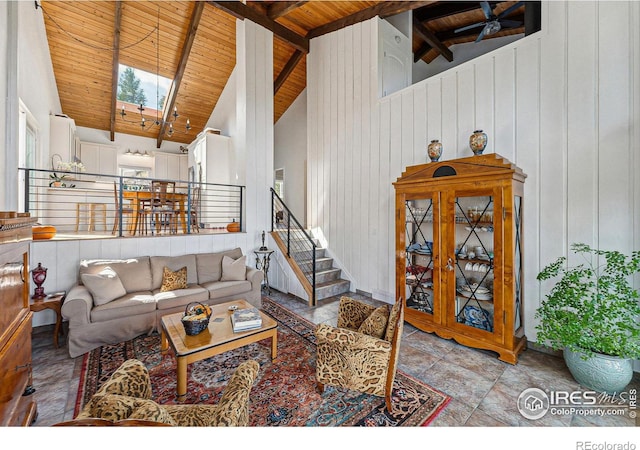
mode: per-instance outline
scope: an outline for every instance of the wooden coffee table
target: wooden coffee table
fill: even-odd
[[[190,336],[186,334],[181,321],[183,313],[177,313],[163,316],[161,320],[161,353],[166,353],[170,345],[174,352],[177,362],[177,401],[184,401],[187,393],[187,365],[264,339],[271,338],[272,344],[271,357],[274,361],[277,356],[277,322],[270,317],[261,312],[262,324],[260,328],[237,333],[232,330],[230,306],[235,305],[240,309],[253,307],[243,299],[212,306],[212,315],[207,329],[195,336]]]

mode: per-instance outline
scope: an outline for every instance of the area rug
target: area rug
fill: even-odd
[[[263,311],[278,321],[278,357],[273,364],[270,358],[270,340],[266,340],[195,363],[188,365],[188,394],[184,403],[216,404],[233,371],[243,360],[254,359],[260,363],[260,371],[250,396],[250,426],[426,426],[442,411],[450,400],[448,396],[398,370],[393,391],[393,413],[387,412],[383,398],[326,385],[324,394],[317,393],[315,379],[315,347],[314,324],[282,307],[267,297],[263,297]],[[149,370],[153,392],[153,400],[161,404],[175,404],[176,380],[176,361],[171,351],[164,355],[160,354],[160,335],[142,336],[120,344],[104,346],[90,352],[84,357],[74,418],[104,381],[127,359],[135,358],[143,362]]]

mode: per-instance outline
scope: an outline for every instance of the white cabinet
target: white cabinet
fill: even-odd
[[[233,156],[231,143],[231,139],[227,136],[215,134],[206,134],[192,143],[190,149],[193,153],[193,164],[195,176],[195,181],[199,181],[205,183],[230,184],[234,184],[233,171],[232,167],[233,163]]]
[[[76,153],[78,141],[76,137],[76,128],[74,120],[65,116],[50,116],[50,123],[49,158],[56,164],[59,162],[72,162]],[[56,170],[55,166],[52,170]],[[53,155],[58,155],[59,157]]]
[[[117,166],[117,147],[94,143],[80,142],[80,158],[86,170],[86,174],[117,175],[118,171]],[[83,174],[82,178],[89,180],[101,179],[101,177],[92,176]],[[108,181],[111,177],[102,177]]]
[[[154,157],[155,164],[154,167],[154,178],[161,179],[187,181],[188,179],[188,155],[178,154],[155,152]]]

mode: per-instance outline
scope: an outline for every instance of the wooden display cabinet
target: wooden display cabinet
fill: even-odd
[[[32,386],[31,349],[32,313],[29,304],[29,268],[28,264],[29,244],[32,239],[32,225],[36,219],[25,217],[13,217],[9,218],[0,218],[0,426],[28,426],[36,419],[37,409]]]
[[[464,345],[496,352],[501,360],[513,364],[517,363],[518,354],[526,348],[523,314],[523,193],[526,174],[496,153],[409,167],[394,184],[396,195],[396,297],[405,300],[405,320],[420,330],[435,333],[442,338],[453,339]]]

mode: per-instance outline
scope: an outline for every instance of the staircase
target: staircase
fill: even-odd
[[[316,280],[315,297],[316,301],[349,292],[350,288],[350,282],[341,278],[341,269],[334,267],[333,262],[333,258],[326,256],[326,252],[324,248],[316,247],[315,251],[316,261],[316,269],[315,276]],[[312,250],[304,249],[300,241],[303,239],[296,237],[291,239],[291,248],[290,257],[286,258],[308,293],[311,293],[313,282],[313,265]],[[287,230],[274,230],[272,235],[286,257],[286,236]],[[317,245],[317,239],[313,242]],[[310,236],[310,231],[306,233]]]
[[[327,256],[325,248],[319,248],[317,240],[311,237],[310,231],[304,229],[275,191],[271,188],[272,198],[272,230],[271,235],[288,263],[303,287],[309,298],[309,306],[316,306],[317,301],[349,292],[350,288],[350,282],[341,278],[341,269],[335,268],[333,258]]]

